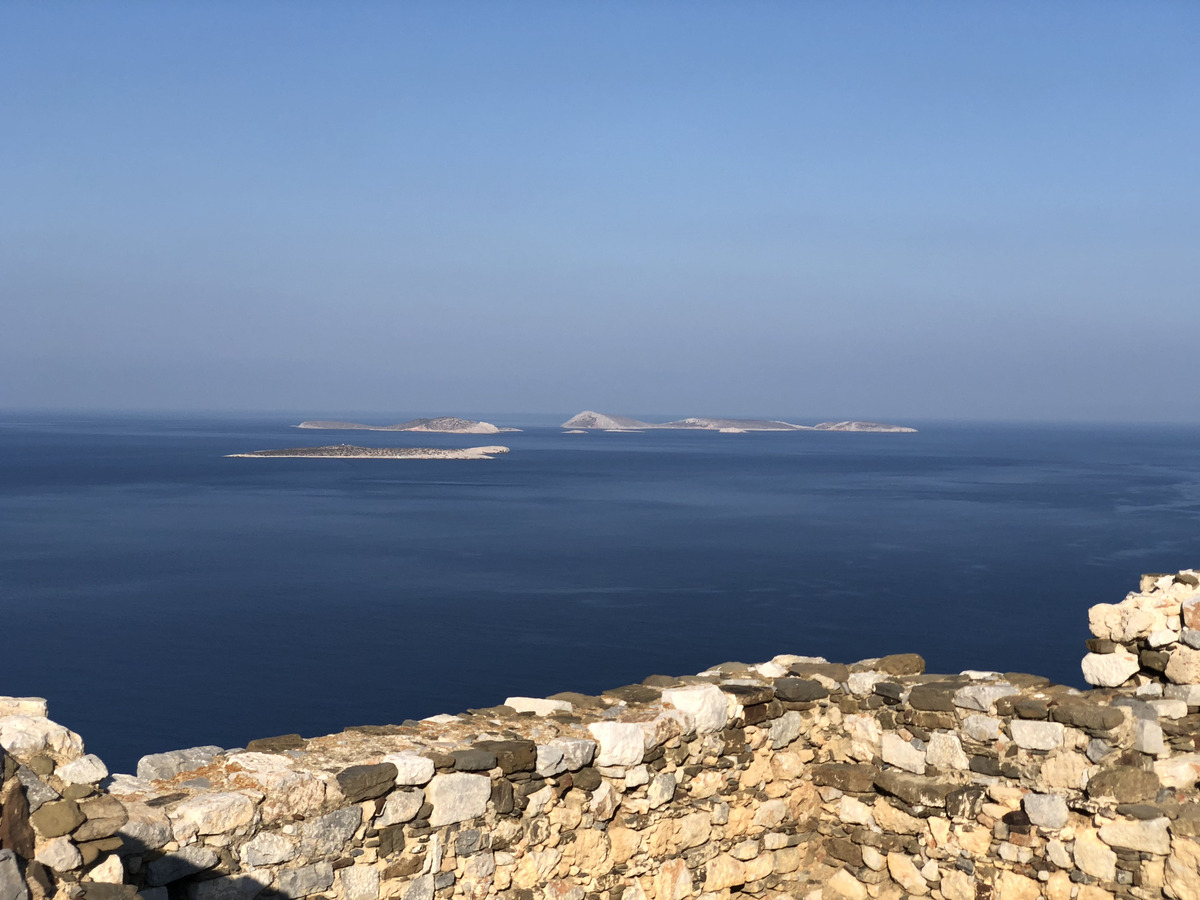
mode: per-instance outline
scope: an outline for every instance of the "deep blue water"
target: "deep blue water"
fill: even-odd
[[[501,436],[514,452],[491,462],[224,459],[226,452],[343,441],[381,445],[470,446],[495,438],[297,431],[281,418],[94,416],[0,413],[0,694],[46,696],[53,718],[76,729],[113,770],[129,770],[141,754],[209,742],[232,747],[255,737],[295,731],[310,735],[499,703],[506,695],[601,690],[657,673],[686,674],[725,660],[760,661],[786,651],[846,661],[893,652],[920,651],[934,671],[974,668],[1033,671],[1077,685],[1089,604],[1120,600],[1142,573],[1200,565],[1200,428],[924,425],[919,435],[669,433],[565,435],[548,426]]]

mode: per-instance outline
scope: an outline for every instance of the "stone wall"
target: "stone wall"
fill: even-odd
[[[135,776],[110,775],[73,732],[48,720],[43,700],[0,698],[0,900],[85,897],[89,900],[241,900],[316,897],[332,900],[542,900],[727,900],[734,894],[826,900],[921,897],[937,900],[1109,900],[1114,897],[1200,899],[1200,689],[1197,674],[1200,580],[1185,572],[1143,579],[1143,592],[1092,610],[1086,677],[1105,686],[1084,692],[1020,673],[925,674],[921,657],[905,654],[846,665],[788,655],[757,665],[729,663],[688,678],[659,676],[597,695],[511,698],[502,706],[307,739],[292,735],[253,741],[243,750],[203,747],[144,757]]]

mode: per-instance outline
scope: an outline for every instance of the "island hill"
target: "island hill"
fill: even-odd
[[[522,429],[507,427],[499,427],[491,423],[448,416],[430,418],[418,418],[392,425],[375,425],[333,420],[320,420],[304,421],[295,427],[306,429],[325,430],[354,430],[400,432],[417,432],[451,434],[490,434],[518,432]]]
[[[348,459],[469,460],[493,459],[497,455],[510,452],[507,446],[488,446],[450,449],[432,448],[394,448],[366,447],[344,444],[327,446],[261,450],[247,453],[227,454],[227,458],[315,458]]]
[[[735,433],[755,431],[787,432],[792,431],[872,432],[883,433],[915,433],[916,429],[909,427],[861,421],[824,422],[813,426],[799,425],[776,420],[693,417],[662,423],[651,423],[623,416],[612,416],[585,410],[563,423],[562,428],[577,430],[631,431],[654,430],[702,430]]]

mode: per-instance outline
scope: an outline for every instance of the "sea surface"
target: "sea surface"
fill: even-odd
[[[322,443],[452,447],[496,443],[496,437],[295,430],[296,418],[34,414],[0,412],[0,694],[46,696],[52,717],[77,731],[114,771],[130,771],[142,754],[206,743],[238,747],[253,738],[297,731],[307,736],[496,704],[508,696],[603,690],[651,675],[692,673],[728,660],[761,661],[780,653],[819,655],[842,662],[907,650],[923,654],[932,672],[975,668],[1036,672],[1078,687],[1088,605],[1119,601],[1144,572],[1200,566],[1200,429],[1193,427],[1068,427],[918,423],[919,434],[663,432],[569,435],[545,421],[499,439],[513,451],[493,461],[226,459],[224,453]]]

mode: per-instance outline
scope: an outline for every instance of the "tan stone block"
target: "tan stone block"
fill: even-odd
[[[640,851],[643,833],[622,827],[613,827],[608,830],[608,836],[610,844],[610,858],[613,864],[620,865],[625,863]],[[661,825],[654,831],[665,832],[668,830]]]
[[[679,849],[683,850],[698,846],[708,841],[711,831],[711,817],[709,813],[703,812],[697,812],[684,816],[677,820],[675,843]]]
[[[923,821],[892,807],[884,798],[878,798],[873,807],[873,814],[878,825],[885,831],[902,834],[922,834],[925,830]]]
[[[1165,860],[1157,858],[1143,860],[1140,867],[1141,887],[1151,890],[1161,890],[1165,883]]]
[[[739,786],[744,790],[754,790],[759,788],[772,778],[772,773],[770,760],[764,756],[758,756],[753,761],[741,774],[739,778]]]
[[[655,900],[683,900],[694,892],[691,873],[683,859],[678,858],[666,861],[654,877],[654,894]]]
[[[786,874],[797,871],[800,866],[800,853],[798,848],[794,847],[788,847],[773,851],[774,871],[779,874]]]
[[[1037,881],[1011,871],[1003,871],[996,880],[995,900],[1039,900],[1041,889]]]
[[[1076,900],[1115,900],[1114,895],[1109,891],[1102,888],[1097,885],[1083,885],[1078,894]]]
[[[785,797],[791,792],[787,784],[776,781],[768,784],[763,788],[763,793],[770,799],[777,799]]]
[[[959,847],[973,857],[979,858],[987,855],[990,849],[992,841],[992,833],[989,829],[977,826],[963,826],[955,829],[956,836]]]
[[[791,751],[777,752],[771,760],[772,773],[775,779],[781,781],[794,781],[802,777],[805,767],[798,753]]]
[[[744,877],[747,883],[759,881],[772,874],[774,859],[772,853],[763,853],[745,862]]]
[[[1051,874],[1044,888],[1045,900],[1071,900],[1073,885],[1067,871],[1058,871]]]
[[[822,894],[822,900],[867,900],[868,894],[867,888],[844,869],[840,869],[824,883]]]
[[[605,832],[595,829],[582,829],[575,832],[575,841],[567,846],[563,857],[569,864],[576,865],[583,871],[593,876],[605,875],[611,870],[613,863],[609,857],[610,849],[610,841]]]
[[[921,896],[929,893],[928,882],[920,872],[912,859],[904,853],[888,852],[887,857],[888,871],[892,878],[910,894]]]
[[[945,900],[976,900],[975,879],[963,872],[956,869],[943,870],[941,879],[939,883],[939,889]]]
[[[727,838],[741,837],[749,833],[752,829],[756,808],[748,805],[730,807],[729,820],[725,827],[725,834]]]
[[[688,785],[688,793],[695,799],[705,799],[718,793],[725,785],[724,773],[719,770],[704,770],[694,775]]]
[[[1171,852],[1166,861],[1165,872],[1165,887],[1171,896],[1183,900],[1200,897],[1200,843],[1186,838],[1176,838],[1172,840]]]
[[[726,854],[722,854],[707,862],[707,875],[704,887],[704,891],[718,891],[745,883],[745,864]]]
[[[949,842],[951,825],[948,820],[935,816],[926,820],[931,845],[935,847],[943,847]]]
[[[821,801],[816,788],[811,782],[802,782],[792,790],[788,800],[788,820],[795,822],[799,822],[815,814],[820,805]]]
[[[1039,790],[1046,793],[1082,789],[1086,783],[1089,764],[1084,754],[1072,751],[1054,753],[1043,762],[1039,777]]]

